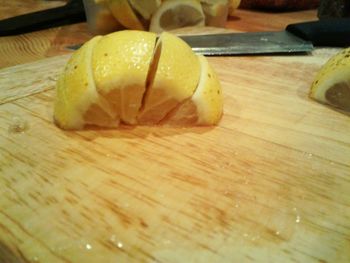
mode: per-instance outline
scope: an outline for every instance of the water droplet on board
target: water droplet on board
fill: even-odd
[[[301,219],[299,215],[296,216],[296,221],[294,222],[299,223],[300,223]]]
[[[124,245],[123,244],[122,242],[117,239],[116,235],[112,235],[110,238],[110,241],[112,244],[120,249],[122,249]]]
[[[91,244],[87,243],[85,246],[86,250],[91,250],[92,248]]]
[[[281,232],[277,231],[274,233],[278,236],[281,234],[279,233]]]
[[[32,259],[33,262],[39,262],[39,258],[36,256],[35,255]]]
[[[27,121],[20,117],[16,116],[14,116],[13,118],[12,116],[11,122],[8,128],[8,133],[16,134],[21,133],[23,133],[29,129],[29,126]]]

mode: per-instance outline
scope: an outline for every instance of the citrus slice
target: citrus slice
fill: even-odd
[[[197,88],[192,97],[188,99],[173,110],[166,118],[163,123],[174,125],[212,125],[218,123],[222,115],[223,109],[223,100],[222,96],[221,85],[217,75],[204,56],[199,56],[200,65],[201,67],[200,80]]]
[[[54,110],[54,117],[57,124],[64,129],[79,129],[83,128],[85,124],[92,124],[102,126],[114,127],[118,125],[118,120],[106,101],[97,94],[92,73],[91,61],[93,48],[100,41],[101,37],[97,36],[86,43],[77,51],[72,56],[66,66],[63,73],[59,77],[56,89],[56,96]]]
[[[201,6],[199,2],[195,0],[168,0],[163,2],[157,10],[152,17],[150,25],[150,31],[159,33],[163,31],[168,31],[173,29],[180,28],[188,26],[204,26],[205,22],[204,14]]]
[[[346,111],[350,111],[350,48],[347,48],[332,57],[320,70],[316,76],[314,81],[311,87],[310,93],[310,97],[320,102],[331,105]]]
[[[170,111],[183,101],[192,96],[198,84],[200,72],[200,67],[198,58],[187,44],[179,38],[167,32],[163,32],[158,40],[148,77],[147,86],[143,101],[143,105],[139,114],[138,119],[139,123],[147,124],[160,122],[166,115]]]
[[[149,0],[145,1],[135,0],[129,0],[130,4],[134,10],[136,10],[144,19],[149,20],[154,12],[157,10],[161,3],[161,0]]]
[[[228,1],[226,0],[203,0],[201,1],[203,10],[205,15],[205,24],[208,26],[220,27],[224,27],[226,23],[228,14]]]
[[[120,31],[104,36],[95,47],[92,59],[92,67],[96,84],[97,91],[110,102],[113,109],[120,117],[123,122],[129,124],[136,124],[136,117],[141,106],[143,95],[145,91],[147,75],[152,58],[157,35],[153,33],[142,31],[124,30],[126,31]]]
[[[129,0],[108,0],[108,5],[113,15],[117,20],[117,21],[128,29],[143,30],[145,29],[143,25],[130,5],[128,1]]]

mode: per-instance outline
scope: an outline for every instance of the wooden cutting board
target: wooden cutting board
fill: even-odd
[[[294,56],[230,57],[213,57],[209,59],[221,79],[224,93],[224,117],[217,127],[170,128],[166,127],[124,127],[112,130],[100,129],[77,131],[62,131],[53,124],[52,115],[55,81],[69,56],[62,56],[0,70],[0,262],[161,262],[165,263],[210,262],[350,262],[350,120],[349,116],[308,99],[309,88],[315,73],[337,49],[318,49],[310,55]]]

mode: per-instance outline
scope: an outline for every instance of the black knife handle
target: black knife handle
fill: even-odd
[[[59,26],[86,21],[86,19],[83,5],[82,0],[70,0],[66,5],[41,11],[35,12],[14,17],[6,19],[0,21],[0,36],[4,36],[15,35]]]
[[[315,46],[345,47],[350,46],[350,18],[328,18],[330,19],[293,24],[287,26],[286,30],[295,35],[305,40],[311,41]]]

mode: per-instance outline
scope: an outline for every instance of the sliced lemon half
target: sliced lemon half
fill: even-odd
[[[320,102],[331,105],[340,109],[350,112],[350,48],[347,48],[332,57],[320,70],[317,74],[313,83],[311,87],[310,93],[310,97]]]
[[[168,31],[174,29],[190,26],[205,26],[205,17],[201,6],[199,1],[193,0],[168,0],[163,2],[157,10],[152,17],[149,30],[151,31],[159,33],[163,31]]]

